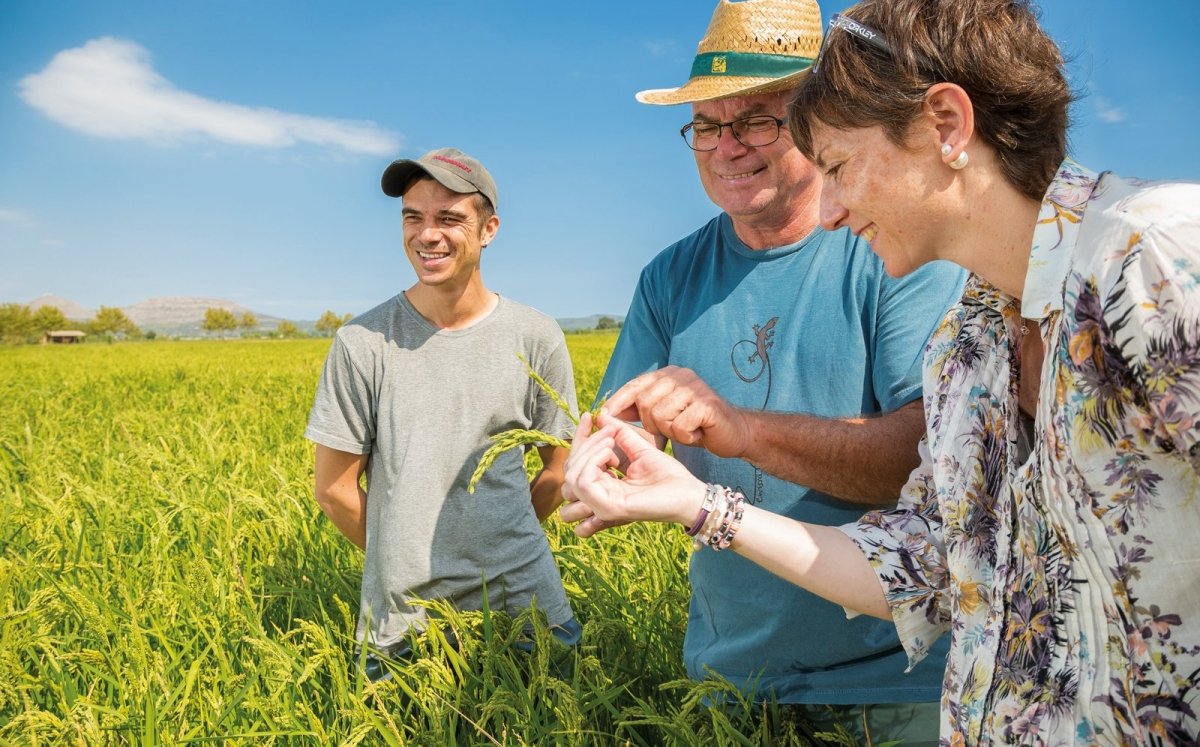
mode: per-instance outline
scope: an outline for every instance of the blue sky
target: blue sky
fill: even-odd
[[[606,4],[465,0],[453,3],[233,0],[4,0],[0,5],[0,301],[27,302],[45,292],[89,306],[126,305],[157,296],[225,297],[265,314],[311,320],[325,310],[360,313],[414,282],[400,244],[399,204],[379,191],[379,176],[389,161],[444,146],[456,146],[483,160],[498,181],[502,224],[499,237],[484,253],[485,281],[491,288],[560,317],[625,312],[641,266],[662,248],[716,214],[697,182],[690,153],[676,132],[689,116],[687,107],[648,107],[634,102],[634,91],[682,84],[715,3],[708,0],[614,0]],[[1069,72],[1083,98],[1075,107],[1071,152],[1086,165],[1144,177],[1200,179],[1200,65],[1194,43],[1200,8],[1194,0],[1131,3],[1112,0],[1046,0],[1042,23],[1072,58]],[[826,18],[850,3],[824,3]]]

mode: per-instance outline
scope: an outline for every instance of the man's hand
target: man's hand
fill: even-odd
[[[720,457],[739,458],[745,455],[751,441],[751,430],[743,413],[718,395],[691,369],[669,366],[635,378],[615,392],[604,404],[603,412],[626,421],[640,421],[649,434],[669,439],[678,444],[701,447]]]

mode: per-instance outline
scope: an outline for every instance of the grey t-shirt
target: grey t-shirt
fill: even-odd
[[[471,475],[494,434],[513,428],[532,428],[565,438],[573,432],[572,420],[529,378],[518,353],[576,409],[573,374],[563,335],[553,318],[503,297],[490,315],[465,330],[439,330],[421,316],[402,293],[341,327],[328,354],[305,435],[314,442],[345,452],[370,455],[367,470],[366,546],[357,639],[363,641],[370,626],[370,643],[386,652],[400,644],[409,627],[423,627],[424,610],[409,603],[412,599],[446,599],[461,609],[480,609],[485,583],[490,608],[514,611],[528,607],[534,598],[551,625],[564,623],[573,616],[545,535],[534,513],[520,448],[504,452],[469,495],[466,489]]]

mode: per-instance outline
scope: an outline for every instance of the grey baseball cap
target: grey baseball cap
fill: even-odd
[[[498,209],[497,191],[495,183],[490,174],[479,161],[455,148],[441,148],[429,152],[416,159],[400,159],[393,162],[385,169],[381,182],[383,192],[391,197],[401,197],[415,178],[428,175],[453,192],[466,194],[480,192],[491,202],[493,210]]]

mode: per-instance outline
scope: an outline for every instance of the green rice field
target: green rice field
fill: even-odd
[[[438,626],[419,639],[417,657],[391,681],[372,685],[357,674],[352,652],[362,555],[324,518],[312,497],[312,446],[302,436],[328,339],[134,343],[0,347],[0,745],[196,744],[411,745],[738,745],[809,744],[807,730],[772,705],[750,705],[720,681],[688,682],[679,659],[687,615],[687,538],[676,528],[648,524],[621,528],[584,542],[554,517],[546,526],[584,636],[575,650],[559,645],[531,614],[539,644],[531,655],[513,646],[527,620],[486,612],[461,613],[434,605],[462,644],[452,649]],[[616,335],[569,334],[581,403],[591,403]]]

